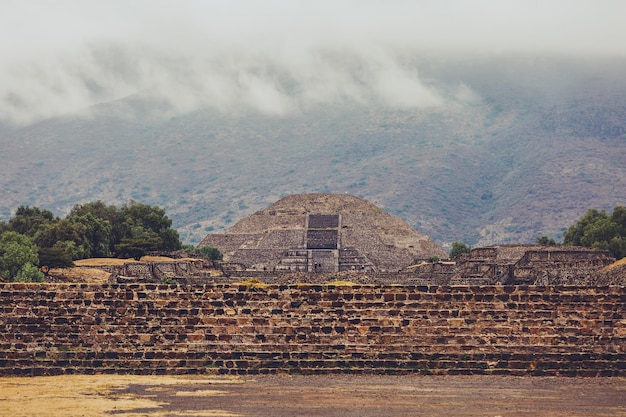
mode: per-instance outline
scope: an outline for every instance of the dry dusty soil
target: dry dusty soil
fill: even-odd
[[[196,376],[192,377],[160,376],[99,375],[94,376],[77,375],[73,376],[19,378],[0,378],[0,416],[121,416],[166,416],[173,417],[196,416],[489,416],[626,416],[626,378],[590,378],[439,376],[281,376],[241,377]]]

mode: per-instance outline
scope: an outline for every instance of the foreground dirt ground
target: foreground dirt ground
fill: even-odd
[[[470,416],[626,416],[626,378],[604,378],[484,377],[364,376],[272,376],[236,378],[213,376],[176,377],[170,376],[77,375],[71,376],[20,378],[0,378],[0,416],[119,416],[124,417],[147,416],[179,417],[194,416]]]

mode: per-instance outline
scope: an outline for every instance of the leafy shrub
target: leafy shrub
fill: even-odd
[[[599,211],[592,208],[564,233],[564,244],[589,247],[604,250],[608,250],[611,255],[617,259],[626,258],[626,207],[622,206],[615,206],[610,217],[604,210]]]
[[[38,282],[43,281],[43,276],[36,266],[39,262],[37,253],[37,249],[28,236],[23,235],[13,231],[8,231],[0,234],[0,276],[17,281]]]
[[[19,282],[44,282],[44,274],[34,265],[30,263],[25,263],[14,278],[14,281]]]
[[[536,238],[536,243],[541,245],[552,246],[556,246],[557,244],[556,240],[547,236],[543,235]]]
[[[221,260],[223,259],[223,255],[219,249],[215,247],[209,246],[203,246],[197,249],[196,248],[195,253],[205,258],[212,260]]]
[[[456,241],[452,243],[451,248],[449,255],[450,259],[454,260],[455,259],[460,255],[466,253],[470,253],[471,249],[471,247],[465,243]]]

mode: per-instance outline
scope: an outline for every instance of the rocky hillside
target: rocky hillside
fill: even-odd
[[[40,206],[63,216],[74,204],[98,199],[117,205],[132,199],[165,207],[186,242],[196,243],[210,231],[227,230],[237,221],[289,194],[315,192],[349,193],[363,198],[406,220],[411,226],[444,246],[458,239],[473,245],[513,242],[531,242],[542,233],[559,239],[562,232],[589,208],[610,209],[626,200],[626,59],[597,59],[589,61],[560,57],[501,56],[496,58],[443,58],[415,59],[415,69],[447,99],[443,106],[415,109],[402,109],[356,104],[311,108],[280,116],[264,116],[247,112],[224,114],[212,109],[176,114],[146,98],[137,96],[95,107],[88,117],[55,118],[24,126],[0,126],[3,159],[0,165],[0,220],[7,220],[21,204]]]

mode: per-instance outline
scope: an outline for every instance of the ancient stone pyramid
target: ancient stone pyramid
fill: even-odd
[[[442,258],[448,257],[446,252],[430,238],[420,234],[399,218],[390,215],[371,203],[351,195],[339,194],[315,194],[290,195],[240,221],[224,234],[208,234],[198,246],[216,246],[224,253],[224,260],[246,270],[328,272],[352,270],[379,271],[398,271],[415,262],[436,256]]]

